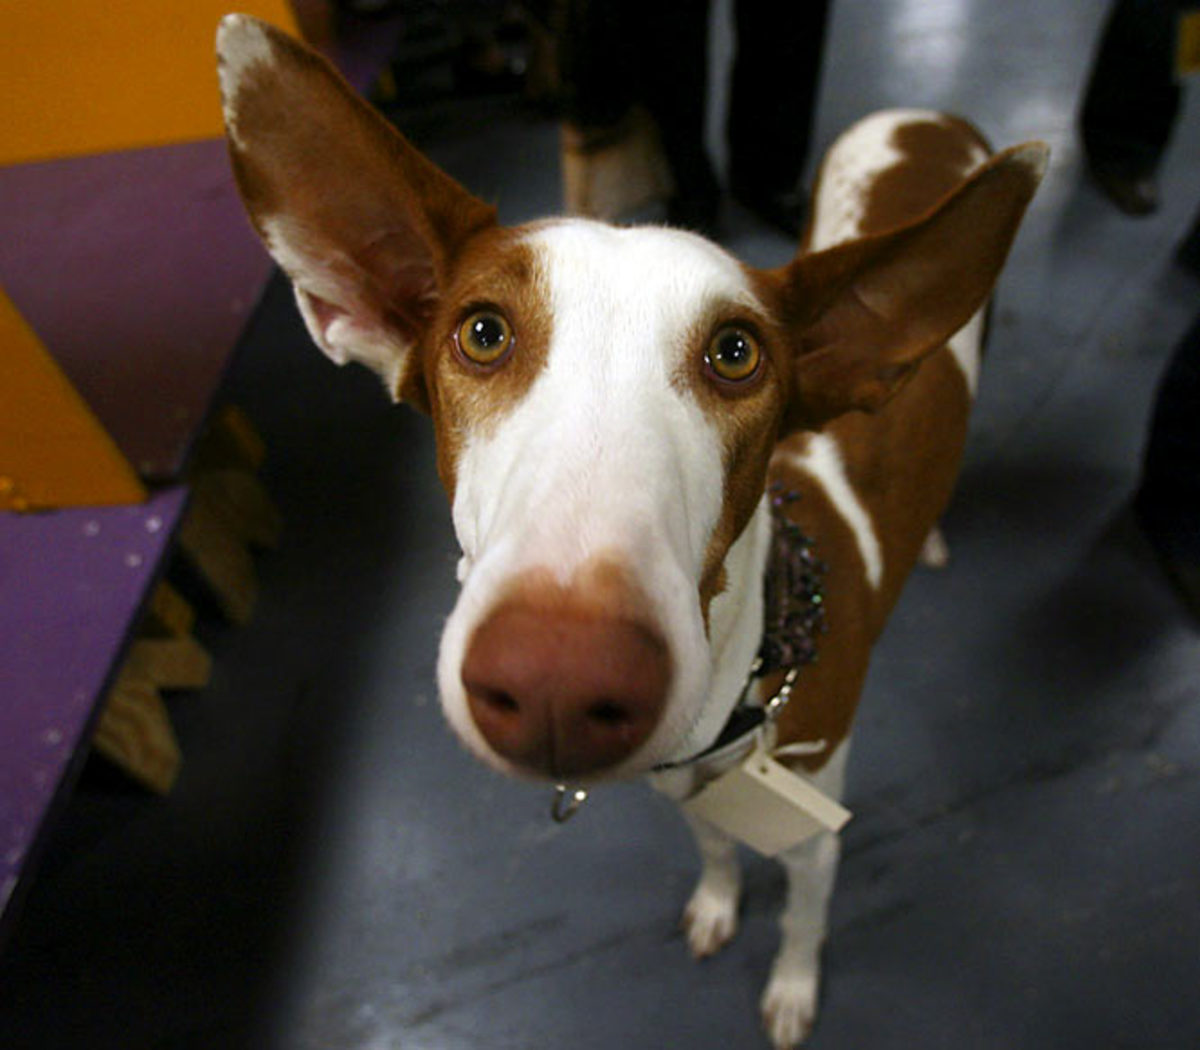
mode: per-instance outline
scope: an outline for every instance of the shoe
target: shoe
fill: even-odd
[[[1200,626],[1200,547],[1196,542],[1200,538],[1193,529],[1190,533],[1178,520],[1178,515],[1165,514],[1151,499],[1144,488],[1135,494],[1132,506],[1135,520],[1171,585],[1196,622]]]
[[[1200,560],[1185,559],[1172,556],[1155,547],[1159,563],[1176,594],[1188,610],[1196,623],[1200,626]]]
[[[1094,162],[1090,163],[1091,174],[1101,190],[1117,208],[1125,214],[1135,217],[1141,217],[1157,212],[1159,205],[1159,199],[1157,181],[1153,174],[1135,171],[1127,165],[1113,162]]]
[[[794,240],[798,240],[803,231],[808,211],[807,195],[799,190],[777,190],[735,181],[731,188],[732,195],[739,203],[768,224]]]
[[[1178,265],[1190,272],[1194,276],[1200,278],[1200,221],[1193,226],[1190,233],[1177,249],[1176,258]]]

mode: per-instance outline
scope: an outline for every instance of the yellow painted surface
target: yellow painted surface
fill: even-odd
[[[1180,77],[1200,73],[1200,9],[1180,13],[1177,60],[1177,71]]]
[[[134,471],[6,295],[0,290],[0,439],[0,511],[141,502],[146,494]]]
[[[3,0],[0,4],[0,67],[3,71],[0,111],[0,165],[217,137],[223,134],[213,51],[218,18],[232,10],[253,14],[295,33],[295,22],[287,0]]]

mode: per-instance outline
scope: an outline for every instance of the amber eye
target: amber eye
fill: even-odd
[[[761,353],[757,340],[743,328],[727,327],[718,331],[710,343],[705,356],[705,361],[710,371],[717,379],[729,383],[742,383],[754,377],[758,372],[761,360]]]
[[[457,344],[464,356],[473,363],[486,366],[496,364],[506,355],[513,343],[513,331],[507,320],[495,310],[479,310],[469,315],[461,324],[456,335]]]

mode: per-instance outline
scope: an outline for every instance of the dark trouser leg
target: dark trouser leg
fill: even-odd
[[[714,222],[719,202],[719,186],[704,144],[707,82],[709,0],[674,0],[670,4],[627,0],[568,0],[558,34],[565,118],[583,129],[614,128],[635,102],[642,103],[657,122],[666,158],[677,186],[669,217],[676,223],[703,229]]]
[[[1200,314],[1177,347],[1159,385],[1144,458],[1142,480],[1134,503],[1139,520],[1169,573],[1196,613],[1200,617]]]
[[[641,82],[645,102],[658,125],[664,149],[676,183],[676,197],[671,206],[670,221],[703,230],[714,224],[719,200],[719,185],[705,145],[706,102],[707,98],[709,0],[674,0],[670,3],[641,3],[630,21],[641,41]]]
[[[627,23],[626,4],[609,0],[569,0],[557,14],[556,35],[561,83],[561,104],[564,118],[583,129],[612,128],[624,117],[637,96],[636,79],[640,56],[628,41],[631,32]]]
[[[735,185],[754,185],[776,193],[795,190],[808,156],[819,87],[822,55],[829,14],[829,0],[735,0],[737,55],[732,76],[728,128],[732,180]]]
[[[1181,90],[1174,71],[1178,10],[1173,0],[1115,0],[1103,31],[1085,95],[1081,118],[1083,139],[1090,160],[1097,165],[1118,165],[1134,176],[1148,176],[1154,173],[1169,140],[1180,103]]]
[[[1198,210],[1193,220],[1191,228],[1177,250],[1177,258],[1180,264],[1200,276],[1200,210]]]

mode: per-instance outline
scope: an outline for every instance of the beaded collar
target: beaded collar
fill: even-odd
[[[784,514],[784,508],[800,499],[800,494],[775,483],[768,492],[773,522],[772,537],[764,580],[764,635],[759,654],[762,665],[758,673],[764,675],[783,668],[798,669],[817,660],[816,636],[827,632],[823,587],[827,567],[814,553],[814,541]]]

